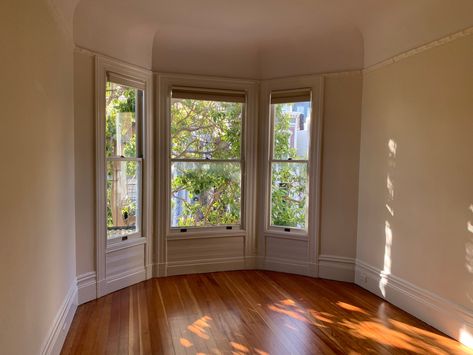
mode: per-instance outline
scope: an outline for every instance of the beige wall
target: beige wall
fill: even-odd
[[[74,55],[74,107],[75,167],[76,242],[77,252],[77,276],[95,270],[95,165],[95,122],[94,101],[95,97],[94,56],[76,51]]]
[[[324,104],[323,143],[321,213],[320,254],[341,256],[355,258],[356,252],[357,216],[358,192],[358,176],[361,112],[361,99],[362,77],[361,73],[338,76],[325,77]]]
[[[1,200],[0,211],[1,230],[0,267],[0,334],[1,354],[38,354],[68,291],[75,281],[74,198],[74,167],[72,45],[66,30],[61,29],[45,1],[18,1],[8,0],[0,2],[0,47],[2,52],[0,70],[1,137],[2,167],[0,177]]]
[[[362,123],[360,162],[357,257],[362,261],[381,269],[470,309],[473,301],[472,264],[473,227],[468,228],[473,222],[473,108],[473,37],[471,35],[364,74],[363,83]],[[392,233],[391,247],[386,241]]]

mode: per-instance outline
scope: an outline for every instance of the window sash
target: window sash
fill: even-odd
[[[225,231],[227,232],[243,230],[244,220],[245,196],[245,189],[244,180],[245,172],[244,170],[245,166],[243,161],[235,160],[224,160],[180,159],[176,159],[171,161],[169,172],[170,179],[170,183],[172,182],[172,171],[171,171],[173,163],[179,163],[183,162],[216,164],[221,163],[231,163],[239,165],[240,173],[240,212],[239,223],[230,223],[215,225],[193,226],[172,226],[172,202],[173,198],[170,184],[168,194],[169,198],[168,209],[169,207],[169,227],[171,232],[184,233],[190,233],[198,231],[200,232],[207,231]]]
[[[267,216],[266,229],[270,231],[281,232],[287,232],[291,234],[301,234],[306,235],[309,229],[310,193],[310,176],[311,166],[310,151],[313,140],[312,133],[312,121],[309,133],[308,155],[307,159],[274,159],[275,137],[275,110],[273,105],[278,104],[285,104],[301,102],[310,102],[312,112],[312,91],[309,87],[291,90],[276,90],[270,92],[269,109],[270,130],[269,135],[268,163],[267,184],[268,193],[267,204]],[[272,188],[273,166],[276,163],[293,163],[306,164],[306,179],[307,183],[306,188],[305,219],[304,228],[276,225],[272,224],[272,206],[273,192]]]
[[[127,84],[121,80],[117,80],[117,77],[121,77],[119,75],[113,76],[113,80],[109,77],[112,73],[107,73],[107,78],[106,83],[116,84],[130,88],[136,90],[135,105],[135,112],[136,132],[135,131],[136,139],[135,143],[136,147],[136,156],[130,158],[138,158],[143,157],[143,150],[144,148],[142,143],[144,134],[143,130],[144,124],[144,119],[146,114],[145,109],[145,92],[144,88],[134,86],[131,84]],[[106,152],[106,159],[111,158],[117,158],[124,157],[116,155],[108,156]],[[105,134],[105,142],[107,142],[107,138]],[[106,117],[104,123],[106,126]],[[104,113],[107,115],[107,112]]]
[[[211,233],[231,234],[238,233],[244,230],[246,201],[245,202],[246,191],[245,181],[246,171],[245,156],[246,150],[244,145],[246,128],[246,108],[247,100],[245,91],[210,89],[188,87],[172,86],[170,93],[170,99],[189,99],[207,101],[234,102],[243,104],[241,121],[240,142],[240,158],[238,159],[172,158],[172,135],[169,133],[168,140],[169,144],[168,151],[168,182],[167,192],[168,204],[168,215],[167,222],[169,233],[178,235],[186,233],[190,235],[202,233],[207,231]],[[171,173],[172,164],[177,162],[214,163],[240,163],[240,224],[229,224],[201,226],[172,226],[172,197],[171,188],[172,178]],[[168,110],[168,125],[172,126],[171,103]]]
[[[296,161],[292,160],[271,160],[269,167],[269,209],[268,228],[275,230],[283,230],[286,232],[304,232],[304,233],[308,231],[308,219],[310,199],[309,200],[310,182],[310,172],[309,174],[310,164],[309,160],[300,160]],[[306,200],[305,205],[305,219],[303,228],[299,227],[279,225],[272,224],[273,190],[272,180],[273,176],[273,166],[275,163],[296,164],[306,164],[306,182],[305,196]]]
[[[143,205],[142,207],[143,199],[143,158],[139,157],[135,158],[131,157],[107,157],[105,160],[105,180],[107,183],[107,167],[109,162],[136,162],[138,166],[137,180],[137,184],[136,223],[136,231],[129,234],[122,235],[109,238],[107,234],[106,235],[107,243],[111,244],[125,240],[135,238],[141,238],[143,235],[142,231],[143,219]],[[108,200],[106,196],[105,201],[105,209],[107,209]],[[107,194],[107,187],[104,192]],[[106,212],[104,216],[107,216]],[[108,226],[107,229],[108,232]]]

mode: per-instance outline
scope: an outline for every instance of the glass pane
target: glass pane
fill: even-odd
[[[220,162],[173,162],[172,166],[171,197],[171,227],[186,226],[211,226],[240,224],[241,197],[241,168],[240,163]]]
[[[196,159],[240,159],[240,141],[241,137],[243,104],[234,102],[211,101],[191,99],[176,99],[172,99],[171,114],[171,120],[172,158],[177,159],[189,158]]]
[[[138,126],[143,106],[143,92],[144,91],[111,82],[107,82],[106,91],[106,126],[105,130],[106,140],[106,157],[137,157],[137,136]]]
[[[309,140],[310,136],[311,108],[311,101],[304,101],[306,102],[285,103],[271,105],[274,131],[273,137],[274,141],[273,150],[273,158],[279,160],[293,159],[304,160],[308,159]]]
[[[307,201],[307,163],[272,163],[272,170],[271,210],[271,225],[276,226],[291,227],[304,229],[306,225]]]
[[[119,237],[138,232],[139,228],[139,220],[141,180],[140,179],[141,161],[107,161],[107,238]]]

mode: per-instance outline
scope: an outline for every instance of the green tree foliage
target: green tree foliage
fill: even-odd
[[[173,100],[171,112],[172,159],[203,159],[209,161],[197,162],[174,162],[171,185],[172,193],[172,207],[175,211],[179,206],[177,226],[203,226],[240,223],[241,185],[241,168],[239,162],[214,162],[210,160],[240,160],[242,116],[242,104],[234,103],[185,99],[187,100]]]
[[[307,167],[306,163],[287,162],[272,163],[271,172],[272,193],[271,198],[271,225],[293,227],[301,228],[305,227],[306,214],[307,182]],[[291,121],[291,117],[290,113],[282,111],[285,104],[276,104],[274,107],[275,120],[274,121],[274,150],[273,155],[275,160],[300,159],[297,155],[296,149],[291,147],[290,141],[291,135],[290,127]]]
[[[172,208],[177,214],[177,226],[201,226],[233,224],[240,223],[241,198],[240,163],[194,162],[178,162],[174,161],[171,184],[172,196]],[[171,109],[171,126],[172,148],[171,154],[173,159],[212,159],[227,160],[240,158],[242,121],[242,104],[196,100],[174,100]],[[273,225],[304,228],[305,226],[307,179],[307,167],[305,163],[288,163],[275,163],[272,168],[271,220]],[[274,158],[282,160],[299,158],[296,151],[290,144],[291,133],[290,129],[291,115],[283,112],[283,105],[275,105]]]
[[[107,82],[106,92],[105,152],[107,157],[115,157],[119,155],[118,149],[120,148],[122,157],[137,157],[136,136],[136,89]],[[107,227],[113,227],[117,224],[113,219],[111,205],[113,189],[112,184],[117,178],[115,172],[117,168],[114,164],[126,164],[126,171],[127,177],[131,179],[136,177],[137,171],[137,163],[133,161],[128,161],[124,163],[114,162],[116,163],[109,162],[107,166],[107,173],[109,176],[107,180],[107,214]],[[119,201],[122,207],[121,212],[121,216],[134,216],[136,213],[136,203],[129,200]],[[118,133],[117,127],[117,120],[119,120],[121,129]],[[121,141],[121,147],[118,147],[118,137]]]

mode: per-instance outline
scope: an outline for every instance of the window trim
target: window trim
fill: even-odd
[[[246,204],[245,193],[245,183],[244,179],[245,173],[245,153],[246,119],[247,115],[246,110],[246,92],[238,92],[245,101],[233,101],[243,104],[241,124],[240,151],[240,159],[210,159],[188,158],[172,158],[172,148],[170,144],[168,153],[169,159],[168,183],[170,186],[171,180],[171,167],[174,162],[217,163],[239,163],[240,167],[241,188],[240,205],[240,224],[231,224],[212,226],[172,226],[170,218],[168,220],[170,233],[180,235],[184,233],[194,235],[199,232],[204,232],[208,233],[214,231],[220,232],[232,230],[241,231],[244,229],[245,221],[245,215],[244,213]],[[204,97],[198,98],[195,100],[211,100],[218,101],[226,96],[226,91],[222,90],[218,90],[218,95],[212,96],[211,92],[216,92],[216,90],[208,90],[209,94]],[[197,97],[204,91],[200,88],[185,88],[189,98],[191,92],[195,92]],[[169,199],[167,207],[171,216],[171,205],[172,201],[170,187],[169,185]],[[170,128],[172,116],[169,113],[169,119],[168,124]],[[172,86],[170,95],[172,100],[172,91],[177,88]],[[167,141],[171,143],[172,136],[170,134]],[[233,92],[229,90],[229,95]]]
[[[161,185],[161,190],[157,192],[157,200],[163,213],[158,213],[161,227],[161,232],[164,236],[161,245],[165,246],[165,241],[177,239],[240,236],[245,236],[245,248],[249,250],[255,247],[250,241],[254,236],[254,225],[253,221],[255,180],[256,176],[255,167],[256,149],[257,109],[257,102],[258,91],[257,82],[244,80],[205,77],[192,75],[164,74],[158,74],[159,90],[157,102],[160,106],[160,120],[161,137],[165,137],[160,148],[162,159],[160,165],[166,172],[157,183]],[[197,227],[171,227],[171,198],[170,194],[171,166],[170,128],[171,118],[171,94],[173,88],[194,90],[198,92],[235,93],[245,93],[245,101],[242,120],[241,160],[234,160],[242,165],[241,180],[241,223],[230,230],[226,229],[227,225],[219,226]],[[193,161],[195,160],[205,162],[205,159],[186,159]],[[188,229],[181,233],[180,229]],[[227,162],[232,160],[223,160]]]
[[[145,122],[147,113],[146,103],[145,101],[143,107],[141,107],[142,113],[139,121],[137,121],[136,140],[136,157],[114,156],[107,156],[105,151],[105,179],[107,179],[107,164],[111,161],[133,161],[140,162],[139,181],[140,187],[138,194],[138,208],[137,231],[126,235],[109,238],[106,234],[106,240],[107,246],[114,245],[118,243],[143,237],[143,210],[143,188],[144,184],[143,173],[143,168],[145,145],[143,130],[146,126]],[[146,101],[146,84],[143,80],[111,71],[105,71],[105,93],[107,89],[106,84],[109,82],[135,89],[135,90],[143,92],[143,100]],[[105,103],[103,103],[105,111],[104,110],[104,119],[106,115],[106,110]],[[104,132],[104,144],[106,144],[105,130]],[[100,126],[105,125],[105,121],[100,123]],[[107,204],[106,197],[105,199],[105,208]]]
[[[146,270],[146,278],[151,278],[153,269],[153,217],[153,208],[154,204],[153,197],[154,156],[153,141],[154,137],[153,114],[153,95],[152,72],[102,55],[96,55],[95,60],[95,147],[96,189],[96,247],[97,291],[98,298],[107,293],[106,255],[114,251],[133,246],[144,244],[146,249],[144,263]],[[106,210],[106,165],[107,159],[105,151],[105,117],[106,113],[105,100],[106,83],[110,80],[126,86],[131,86],[144,91],[143,121],[141,125],[142,152],[136,157],[142,159],[141,170],[141,226],[140,231],[141,237],[130,236],[124,240],[120,238],[107,239]]]
[[[258,228],[260,232],[260,244],[264,245],[266,237],[272,237],[307,240],[316,246],[310,250],[318,250],[318,242],[320,214],[320,187],[321,165],[321,146],[322,118],[323,77],[316,75],[267,80],[262,82],[260,102],[261,106],[260,114],[262,122],[260,136],[260,145],[261,149],[259,155],[261,160],[260,175],[261,198],[258,209],[260,222]],[[273,159],[273,130],[274,120],[271,113],[271,92],[300,92],[305,90],[311,90],[311,121],[308,159],[300,161],[308,164],[308,171],[307,220],[305,229],[289,227],[271,226],[271,165],[280,159]],[[283,162],[298,162],[298,160],[279,160]],[[287,232],[285,228],[291,228]]]

